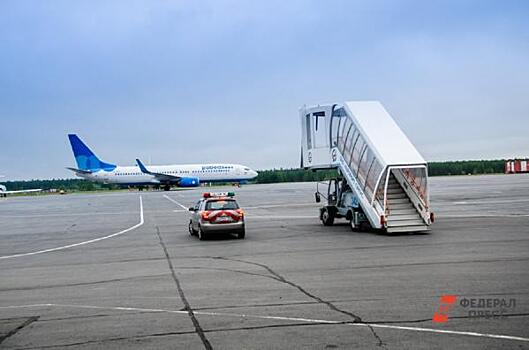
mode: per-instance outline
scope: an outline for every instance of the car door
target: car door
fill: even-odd
[[[194,209],[194,210],[191,215],[192,217],[192,226],[194,230],[198,230],[198,224],[200,216],[200,212],[201,202],[203,201],[199,201],[195,204]]]

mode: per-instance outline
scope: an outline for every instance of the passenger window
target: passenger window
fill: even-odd
[[[305,122],[307,143],[307,148],[310,149],[312,148],[311,121],[310,114],[307,114],[305,120],[306,118]]]

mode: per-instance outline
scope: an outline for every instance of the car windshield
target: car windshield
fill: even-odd
[[[215,200],[211,201],[206,202],[206,210],[234,210],[239,208],[237,202],[234,200]]]

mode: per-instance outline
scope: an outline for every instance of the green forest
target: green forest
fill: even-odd
[[[437,176],[489,174],[500,173],[504,173],[504,160],[472,160],[468,161],[459,161],[429,162],[428,167],[430,176]],[[86,180],[78,179],[54,179],[48,180],[10,181],[4,183],[8,190],[19,190],[35,188],[40,188],[44,190],[56,189],[70,192],[85,191],[97,191],[119,189],[114,185],[109,185],[91,182]],[[336,170],[311,171],[297,168],[299,169],[282,169],[260,170],[257,178],[251,183],[271,183],[290,182],[321,181],[336,176]]]

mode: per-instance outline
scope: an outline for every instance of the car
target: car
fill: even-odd
[[[200,200],[194,206],[189,208],[190,215],[189,228],[189,233],[193,236],[198,236],[199,240],[204,240],[205,238],[214,234],[227,233],[235,233],[239,239],[245,239],[245,227],[244,212],[239,206],[234,197],[236,195],[232,192],[219,192],[221,193],[206,192]]]

